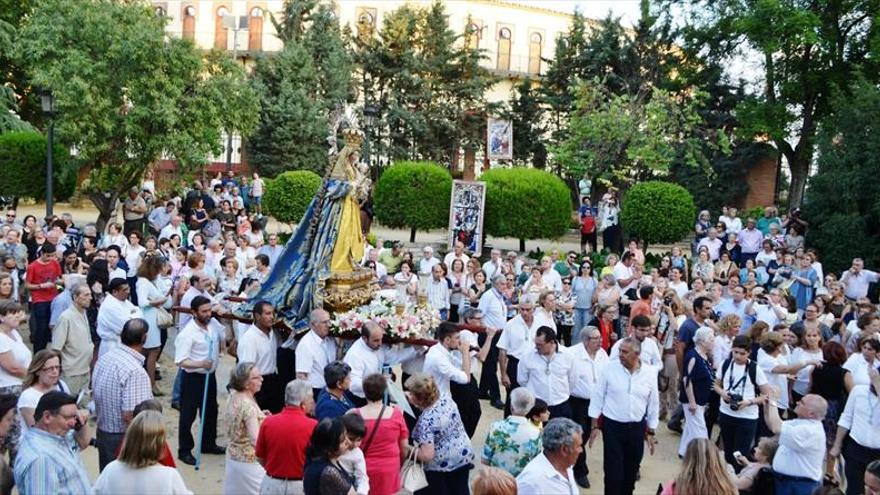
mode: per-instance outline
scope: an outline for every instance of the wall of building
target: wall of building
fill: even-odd
[[[760,160],[751,167],[748,174],[747,179],[749,186],[749,190],[745,200],[744,208],[749,209],[758,206],[774,205],[775,199],[778,164],[777,159],[770,157],[765,157]]]

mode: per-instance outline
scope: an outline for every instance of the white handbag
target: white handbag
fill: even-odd
[[[418,461],[416,455],[418,448],[418,443],[411,450],[401,470],[401,479],[402,487],[407,491],[413,493],[428,486],[428,482],[425,474],[423,465]]]

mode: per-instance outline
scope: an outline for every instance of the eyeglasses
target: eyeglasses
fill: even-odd
[[[571,285],[571,282],[567,281],[563,281],[563,285]]]

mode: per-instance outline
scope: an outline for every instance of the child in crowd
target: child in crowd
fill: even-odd
[[[550,420],[550,414],[548,404],[543,400],[536,397],[534,406],[531,409],[526,416],[539,430],[543,430],[543,425]]]
[[[353,473],[355,477],[356,481],[355,485],[356,491],[359,495],[366,495],[369,491],[369,479],[366,470],[366,464],[364,454],[360,447],[362,441],[366,434],[366,427],[363,417],[358,414],[350,413],[342,416],[342,422],[345,427],[347,436],[352,446],[351,450],[339,458],[340,466],[349,473]]]
[[[740,492],[752,490],[756,476],[763,467],[770,467],[778,447],[778,437],[762,437],[753,450],[755,461],[750,461],[744,456],[738,456],[737,461],[744,467],[735,478],[735,485]]]

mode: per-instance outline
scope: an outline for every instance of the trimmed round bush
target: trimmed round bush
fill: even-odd
[[[266,190],[262,199],[264,211],[280,222],[287,223],[295,223],[299,222],[318,190],[322,181],[321,177],[313,172],[305,170],[283,172],[274,178],[266,181]]]
[[[508,169],[491,169],[482,174],[480,178],[486,185],[486,212],[484,227],[486,234],[497,237],[508,237],[517,238],[523,241],[527,239],[550,239],[560,237],[570,228],[572,207],[569,188],[558,176],[542,170],[527,168],[510,168]]]
[[[0,137],[0,195],[41,200],[46,197],[46,163],[47,137],[39,133],[28,131],[4,133]],[[61,144],[55,144],[53,148],[53,194],[56,200],[66,200],[73,194],[76,183],[76,172],[70,164],[68,151]]]
[[[413,241],[415,231],[446,227],[448,224],[452,177],[447,169],[433,162],[400,161],[393,164],[383,172],[375,187],[373,195],[375,219],[381,224],[393,228],[410,228]]]
[[[695,220],[696,208],[692,195],[683,187],[673,183],[658,181],[650,181],[637,184],[627,191],[623,199],[620,219],[622,227],[628,234],[636,235],[648,243],[671,243],[679,241],[689,233]]]

